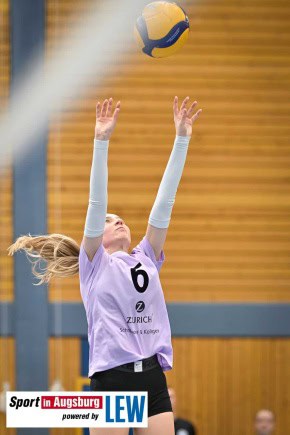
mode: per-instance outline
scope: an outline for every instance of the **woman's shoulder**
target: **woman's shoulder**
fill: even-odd
[[[154,265],[157,269],[159,271],[165,259],[165,255],[163,249],[162,251],[159,260],[157,260],[152,246],[149,241],[145,234],[144,236],[140,242],[133,249],[131,253],[134,256],[138,257],[138,255],[149,258]]]

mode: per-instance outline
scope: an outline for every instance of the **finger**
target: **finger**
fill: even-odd
[[[111,97],[108,102],[107,111],[106,116],[109,117],[111,116],[111,112],[112,108],[113,100]]]
[[[190,107],[188,111],[188,117],[191,117],[192,116],[194,107],[197,105],[197,101],[194,101]]]
[[[103,117],[107,116],[106,115],[108,100],[106,99],[103,103],[101,111],[101,116]]]
[[[176,96],[174,97],[173,108],[174,116],[177,116],[178,114],[178,97]]]
[[[100,108],[100,103],[98,100],[96,107],[96,118],[100,118],[100,111],[101,113]]]
[[[181,119],[181,121],[185,121],[185,120],[187,116],[187,110],[185,109],[183,109]]]
[[[121,104],[119,100],[117,104],[116,105],[116,106],[113,116],[114,120],[117,120],[118,115],[120,111]]]
[[[189,96],[187,96],[183,101],[181,107],[180,106],[180,111],[182,111],[185,107],[189,99]]]
[[[202,111],[202,109],[200,109],[192,116],[191,120],[194,122],[200,115]]]

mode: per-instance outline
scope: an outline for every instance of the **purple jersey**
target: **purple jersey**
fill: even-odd
[[[172,354],[171,331],[164,296],[159,277],[159,272],[165,258],[163,249],[160,258],[157,262],[152,246],[145,235],[140,243],[132,250],[131,254],[119,250],[109,255],[101,243],[90,263],[82,243],[81,244],[79,258],[80,289],[86,312],[88,325],[89,357],[89,377],[96,372],[106,370],[128,362],[133,362],[157,354],[160,365],[164,371],[172,369]]]

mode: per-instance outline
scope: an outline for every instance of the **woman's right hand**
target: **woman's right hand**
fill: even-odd
[[[112,110],[113,100],[111,97],[108,101],[107,98],[103,103],[101,108],[101,104],[98,100],[96,107],[96,116],[95,135],[95,139],[102,140],[109,140],[111,135],[113,132],[116,125],[117,120],[120,109],[120,101],[117,102],[116,107],[112,115]]]

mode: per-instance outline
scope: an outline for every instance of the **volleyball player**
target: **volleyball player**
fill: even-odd
[[[86,312],[88,325],[90,387],[92,391],[148,391],[148,428],[136,428],[134,434],[139,435],[174,435],[174,420],[164,371],[172,369],[172,354],[171,331],[163,292],[159,276],[160,269],[165,259],[163,248],[170,221],[176,193],[182,173],[192,132],[192,125],[201,113],[201,109],[194,113],[197,102],[193,102],[187,110],[188,96],[178,108],[178,97],[174,97],[173,108],[176,136],[170,157],[148,220],[146,233],[138,245],[129,253],[131,241],[130,229],[123,218],[117,215],[107,213],[108,153],[110,139],[116,125],[121,106],[119,101],[114,111],[112,98],[96,105],[96,122],[92,164],[91,168],[89,202],[85,223],[83,239],[80,246],[71,238],[60,234],[53,234],[45,236],[20,236],[9,249],[9,255],[20,249],[24,249],[28,255],[34,258],[33,273],[40,279],[39,284],[47,282],[54,276],[63,277],[79,273],[81,294]],[[113,433],[117,435],[127,435],[129,429],[121,428],[90,428],[90,435],[104,435]],[[37,267],[42,258],[48,262],[44,272],[37,271]]]

